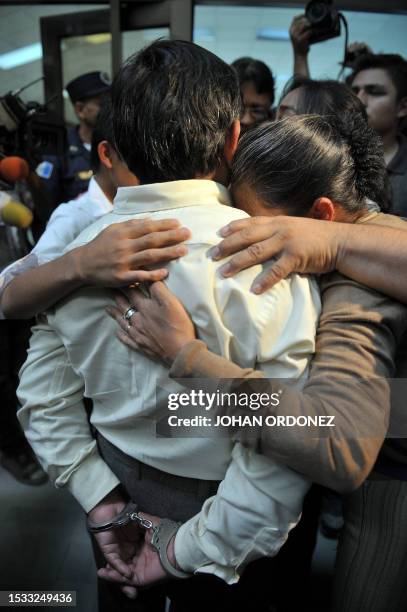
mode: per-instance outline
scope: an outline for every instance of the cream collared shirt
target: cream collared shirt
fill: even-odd
[[[67,486],[87,512],[118,484],[118,480],[100,456],[89,430],[81,399],[85,395],[93,400],[92,425],[108,440],[127,454],[166,472],[187,477],[214,480],[226,477],[218,496],[207,502],[203,513],[185,525],[177,538],[176,550],[182,566],[216,574],[231,582],[235,580],[240,568],[255,557],[276,552],[283,542],[289,529],[298,520],[308,483],[299,475],[224,438],[156,438],[156,422],[166,409],[159,387],[178,392],[180,387],[168,379],[166,368],[121,344],[115,336],[116,324],[105,314],[105,307],[113,302],[113,292],[98,288],[83,288],[61,301],[34,330],[27,361],[21,371],[19,419],[29,440],[45,468],[58,486]],[[218,228],[235,219],[245,217],[245,213],[230,207],[228,190],[212,181],[192,180],[119,189],[112,211],[87,228],[69,247],[85,244],[111,223],[146,217],[157,219],[176,217],[192,231],[188,255],[169,264],[168,287],[180,297],[194,321],[199,336],[211,350],[245,367],[260,367],[271,377],[302,377],[306,371],[313,350],[316,325],[320,307],[318,291],[314,282],[303,276],[293,275],[262,296],[256,296],[248,290],[261,267],[252,268],[231,279],[221,279],[216,272],[219,265],[208,257],[208,249],[219,242]],[[208,544],[197,556],[194,545],[205,533]]]

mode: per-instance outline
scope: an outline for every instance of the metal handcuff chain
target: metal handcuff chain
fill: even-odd
[[[146,530],[152,530],[151,546],[156,550],[159,556],[161,564],[168,574],[172,577],[180,579],[189,578],[190,574],[176,568],[172,565],[168,557],[167,550],[168,545],[171,539],[176,533],[180,527],[181,523],[167,519],[161,519],[160,523],[155,526],[151,520],[141,517],[138,513],[138,506],[133,502],[129,502],[119,514],[113,519],[104,523],[97,523],[87,520],[87,528],[92,533],[98,533],[126,526],[131,522],[135,522],[142,528]]]

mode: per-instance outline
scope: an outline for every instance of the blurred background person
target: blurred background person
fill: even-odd
[[[37,168],[37,173],[41,178],[46,190],[50,195],[54,209],[60,202],[66,202],[73,199],[87,190],[90,179],[92,175],[90,154],[92,134],[103,97],[109,91],[110,80],[107,74],[103,72],[94,71],[82,75],[69,82],[66,88],[75,111],[76,116],[79,121],[78,125],[70,127],[67,132],[67,149],[63,157],[53,156],[46,156]]]
[[[248,57],[243,57],[233,61],[232,66],[237,71],[243,103],[243,114],[241,118],[241,124],[242,128],[247,128],[261,122],[273,117],[273,105],[275,97],[275,80],[271,71],[265,63],[259,60]]]
[[[407,216],[407,140],[402,131],[402,124],[407,114],[407,61],[399,55],[393,54],[367,54],[361,56],[356,60],[354,68],[349,80],[350,85],[365,107],[369,123],[381,137],[383,142],[384,154],[392,190],[390,212],[400,216]]]

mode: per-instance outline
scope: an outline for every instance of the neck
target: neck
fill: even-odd
[[[385,162],[387,166],[396,154],[398,150],[399,146],[397,139],[397,128],[387,133],[382,136],[383,149]]]
[[[354,223],[360,218],[367,214],[370,211],[366,208],[353,212],[349,212],[341,207],[337,206],[335,209],[335,214],[332,220],[336,222],[345,223]]]
[[[79,136],[83,143],[91,144],[92,133],[92,130],[88,125],[83,122],[81,122],[78,130]]]
[[[116,194],[116,190],[113,186],[112,183],[107,176],[105,176],[103,172],[99,171],[94,176],[95,180],[99,186],[102,190],[109,202],[113,203],[114,198]]]

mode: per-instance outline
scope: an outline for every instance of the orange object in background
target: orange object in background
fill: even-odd
[[[16,156],[11,156],[3,158],[0,162],[0,174],[2,178],[9,182],[14,182],[18,180],[22,180],[27,178],[29,174],[30,170],[27,161],[20,157]]]

